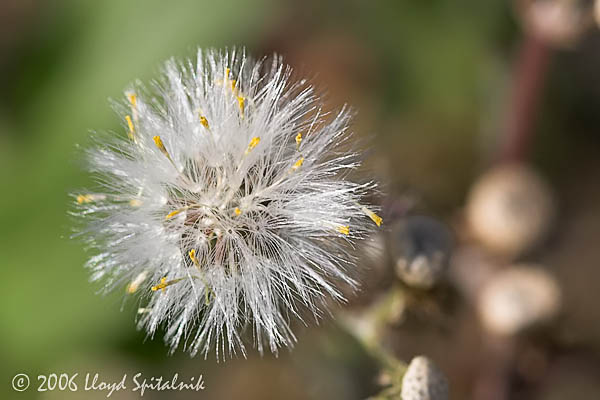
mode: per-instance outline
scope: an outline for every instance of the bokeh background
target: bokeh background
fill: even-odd
[[[287,63],[325,89],[332,108],[348,102],[358,111],[353,130],[371,141],[365,163],[386,189],[380,201],[388,230],[415,215],[426,215],[447,227],[455,239],[447,276],[439,289],[415,290],[401,283],[392,271],[397,237],[384,232],[384,251],[361,264],[372,280],[347,308],[365,306],[375,294],[395,289],[404,295],[398,318],[386,328],[386,351],[406,362],[419,353],[429,355],[448,377],[452,399],[533,399],[600,398],[600,146],[600,37],[593,19],[593,1],[430,0],[426,1],[307,0],[133,1],[61,1],[0,0],[0,397],[10,399],[100,399],[106,392],[35,392],[37,374],[98,372],[107,380],[142,371],[147,377],[179,373],[182,378],[203,374],[207,389],[202,392],[167,393],[170,399],[362,399],[376,395],[385,383],[375,357],[335,319],[326,319],[318,327],[298,328],[299,342],[294,351],[217,363],[181,353],[169,357],[160,336],[148,339],[134,328],[135,301],[123,302],[123,292],[101,298],[82,267],[86,256],[79,242],[71,240],[71,191],[91,184],[82,167],[81,146],[86,146],[90,129],[121,131],[123,125],[109,107],[108,98],[118,98],[131,80],[157,78],[163,59],[194,55],[196,47],[246,46],[253,55],[283,54]],[[556,217],[544,240],[516,256],[498,255],[482,246],[465,225],[465,207],[473,183],[492,166],[516,160],[537,171],[554,193]],[[485,329],[477,315],[477,301],[465,280],[524,261],[538,263],[558,281],[562,294],[560,315],[546,329],[499,340]],[[24,371],[32,377],[32,389],[18,394],[9,387],[13,375]],[[138,394],[124,391],[112,395],[117,399],[137,398]],[[144,398],[165,398],[165,393],[147,392]]]

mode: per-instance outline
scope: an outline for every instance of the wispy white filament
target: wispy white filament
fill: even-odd
[[[214,345],[218,354],[245,353],[242,331],[252,329],[255,345],[262,353],[264,344],[273,352],[296,341],[290,327],[290,319],[301,318],[299,309],[308,309],[318,317],[327,298],[342,299],[335,282],[354,283],[350,276],[355,262],[349,251],[354,240],[361,238],[382,220],[363,204],[363,197],[376,186],[372,182],[357,184],[348,180],[348,173],[360,165],[358,155],[350,151],[349,112],[344,109],[336,115],[324,116],[319,98],[305,81],[290,82],[291,71],[278,57],[257,62],[237,52],[199,51],[196,63],[167,61],[163,79],[148,90],[139,84],[126,93],[126,100],[116,106],[129,137],[98,136],[94,147],[88,151],[91,169],[98,178],[101,190],[77,195],[78,212],[87,226],[82,232],[96,254],[87,262],[94,280],[103,279],[106,290],[124,286],[130,294],[142,293],[139,323],[151,336],[163,323],[172,351],[181,343],[193,355],[199,351],[206,355]]]

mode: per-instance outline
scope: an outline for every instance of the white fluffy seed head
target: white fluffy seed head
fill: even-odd
[[[350,275],[355,263],[350,251],[353,241],[364,238],[381,220],[362,200],[376,187],[373,182],[356,183],[349,180],[348,175],[361,164],[348,129],[350,115],[345,108],[335,115],[326,115],[313,88],[304,81],[291,82],[291,69],[277,57],[256,61],[237,51],[225,52],[199,51],[196,63],[167,61],[163,78],[148,89],[139,84],[127,91],[124,101],[117,104],[127,136],[101,135],[88,153],[91,167],[100,185],[98,191],[76,195],[77,213],[87,226],[81,232],[96,254],[87,262],[94,280],[102,279],[106,289],[123,286],[128,294],[141,293],[139,324],[151,335],[163,324],[166,330],[165,338],[173,351],[181,344],[192,354],[207,354],[214,345],[218,356],[243,351],[242,331],[251,328],[255,345],[261,353],[265,344],[273,352],[296,341],[290,327],[290,319],[301,318],[302,307],[319,316],[328,298],[343,300],[335,281],[355,284]]]
[[[402,400],[447,400],[449,396],[449,391],[447,379],[441,370],[428,358],[424,356],[418,356],[412,359],[402,380],[402,385],[401,396]]]

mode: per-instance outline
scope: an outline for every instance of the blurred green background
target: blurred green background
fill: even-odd
[[[245,46],[256,56],[278,52],[299,71],[315,78],[316,83],[328,89],[328,99],[334,106],[349,102],[358,112],[354,130],[373,139],[368,164],[392,196],[407,190],[417,195],[421,209],[451,219],[463,203],[470,182],[493,157],[507,105],[513,62],[523,34],[510,2],[499,0],[366,1],[362,0],[305,1],[245,0],[197,1],[32,1],[4,0],[0,2],[0,236],[0,376],[0,398],[105,398],[103,393],[38,393],[31,389],[19,394],[10,389],[11,376],[24,371],[34,378],[37,374],[98,372],[115,377],[139,371],[152,375],[179,373],[186,377],[204,373],[207,390],[198,394],[179,392],[171,398],[237,398],[360,399],[376,392],[375,369],[356,343],[328,320],[318,327],[301,330],[298,348],[275,359],[271,355],[217,364],[180,353],[168,358],[160,336],[144,342],[144,334],[134,328],[135,301],[123,302],[122,292],[101,298],[82,267],[86,256],[79,242],[71,241],[70,192],[92,184],[82,169],[80,146],[87,146],[89,130],[120,130],[121,123],[109,107],[108,98],[118,98],[129,82],[157,77],[162,61],[172,56],[194,56],[196,47]],[[578,209],[580,197],[593,205],[588,192],[598,186],[598,128],[600,99],[598,38],[592,33],[577,50],[555,52],[536,124],[535,147],[531,157],[552,182],[569,208]],[[113,399],[137,398],[127,391],[113,395]],[[469,383],[461,382],[457,394],[469,393]],[[161,398],[155,393],[147,393],[145,398]]]

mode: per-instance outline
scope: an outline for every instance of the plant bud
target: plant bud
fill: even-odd
[[[553,197],[547,184],[533,171],[524,165],[512,164],[497,167],[483,175],[474,185],[469,196],[466,213],[469,226],[478,240],[491,251],[513,258],[529,250],[542,241],[548,233],[555,213]]]
[[[448,382],[442,371],[428,358],[424,356],[418,356],[412,359],[404,376],[402,381],[401,400],[443,400],[448,399],[449,393]]]
[[[410,286],[423,289],[429,289],[439,282],[447,268],[452,246],[452,235],[446,226],[432,218],[423,216],[411,216],[399,222],[392,228],[390,250],[392,256],[395,263],[395,269],[397,276]]]
[[[557,315],[561,304],[561,294],[560,289],[554,277],[544,270],[533,266],[522,265],[512,267],[496,274],[484,288],[480,296],[478,306],[480,317],[486,329],[493,333],[500,335],[514,335],[547,322]]]

